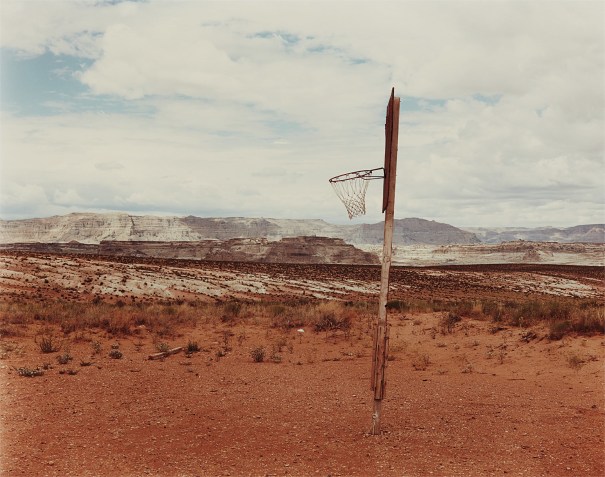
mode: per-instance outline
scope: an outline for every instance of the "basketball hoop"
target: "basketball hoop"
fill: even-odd
[[[350,219],[362,215],[366,214],[365,203],[365,196],[369,180],[379,179],[383,179],[385,175],[374,175],[374,171],[384,171],[383,167],[367,170],[360,170],[339,175],[329,179],[329,181],[340,200],[342,201],[346,208]]]

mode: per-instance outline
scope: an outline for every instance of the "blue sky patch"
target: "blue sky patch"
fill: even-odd
[[[417,97],[405,96],[401,96],[401,102],[400,107],[402,112],[407,111],[433,111],[436,109],[444,107],[446,103],[446,99],[438,99]]]
[[[297,35],[283,31],[261,31],[250,36],[253,38],[262,38],[264,39],[279,38],[285,45],[290,46],[294,45],[300,42],[300,37]]]
[[[502,94],[496,94],[486,95],[478,93],[472,96],[475,101],[478,101],[486,104],[493,105],[497,104],[500,100],[502,98]]]
[[[93,60],[64,55],[57,55],[47,52],[39,56],[26,58],[20,56],[16,51],[0,47],[0,108],[19,116],[47,116],[70,112],[81,112],[90,111],[111,113],[120,112],[142,113],[147,114],[151,113],[149,106],[141,107],[141,103],[129,102],[109,96],[91,94],[90,90],[77,79],[77,75],[92,66]]]
[[[32,58],[22,58],[13,50],[2,48],[0,52],[0,102],[2,110],[9,110],[18,114],[29,115],[51,114],[53,110],[44,104],[49,103],[61,103],[74,96],[86,92],[87,88],[74,77],[75,72],[81,71],[90,65],[90,60],[65,56],[59,56],[48,53]]]
[[[317,54],[329,54],[343,59],[350,64],[357,65],[369,63],[369,61],[367,58],[357,57],[350,56],[345,50],[329,45],[322,44],[318,44],[307,48],[306,51],[310,53]]]

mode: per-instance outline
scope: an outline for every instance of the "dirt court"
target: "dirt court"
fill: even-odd
[[[0,337],[0,375],[1,475],[12,476],[317,476],[602,476],[605,472],[604,335],[568,336],[560,340],[549,341],[543,325],[527,328],[494,325],[491,321],[465,317],[446,332],[440,325],[444,313],[391,312],[388,380],[381,436],[370,436],[372,398],[369,387],[372,341],[367,323],[356,323],[351,333],[274,328],[254,318],[228,323],[204,322],[182,327],[166,343],[173,348],[195,340],[202,349],[189,355],[181,352],[156,361],[147,358],[158,350],[158,338],[143,327],[117,338],[98,328],[63,337],[73,359],[62,365],[56,359],[63,351],[43,355],[35,341],[47,324],[35,322],[22,327],[20,335]],[[130,299],[144,282],[151,292],[140,293],[136,299],[158,300],[153,294],[182,293],[189,297],[206,282],[206,300],[225,284],[224,273],[236,276],[228,294],[258,298],[262,286],[274,297],[316,293],[341,298],[372,296],[375,268],[327,268],[311,273],[309,268],[268,268],[231,264],[213,265],[151,262],[123,263],[65,257],[28,257],[3,255],[2,302],[21,300],[89,299],[110,283],[122,284],[126,267],[147,277],[139,283],[132,272],[127,279],[128,291],[104,291],[104,300]],[[524,269],[492,268],[394,270],[394,285],[400,294],[455,296],[507,298],[530,293],[538,297],[572,293],[603,301],[602,271],[586,268],[529,268]],[[48,365],[43,376],[20,377],[18,368]],[[253,361],[250,350],[263,346],[268,354],[263,363]],[[151,288],[162,277],[176,277],[170,287]],[[209,278],[199,278],[210,271],[221,276],[213,289]],[[121,359],[109,358],[113,346],[123,354]],[[103,286],[97,283],[99,267],[104,267]],[[86,281],[85,273],[97,278]]]

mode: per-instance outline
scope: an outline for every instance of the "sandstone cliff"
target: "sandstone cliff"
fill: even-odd
[[[174,242],[209,240],[227,240],[239,238],[264,238],[270,241],[302,236],[311,236],[337,238],[354,245],[371,245],[383,243],[383,223],[369,224],[335,225],[319,220],[275,219],[234,217],[224,218],[137,216],[119,213],[107,214],[86,214],[82,213],[39,219],[0,221],[0,243],[25,243],[29,242],[60,243],[75,241],[82,243],[97,244],[103,241],[151,241]],[[468,244],[477,243],[478,239],[473,233],[463,231],[450,225],[416,218],[394,220],[394,245],[425,244]]]
[[[98,244],[82,244],[77,242],[61,243],[26,243],[4,244],[0,248],[4,250],[97,255],[164,258],[169,259],[180,259],[277,263],[345,264],[360,264],[364,265],[379,264],[379,259],[375,254],[363,251],[338,239],[319,237],[297,237],[273,241],[262,238],[231,239],[223,241],[214,240],[178,242],[142,241],[119,241],[105,240]]]
[[[605,224],[587,224],[564,228],[549,227],[529,228],[516,228],[510,227],[489,229],[491,228],[468,228],[467,230],[474,233],[484,243],[495,244],[505,242],[523,240],[523,241],[542,242],[577,243],[605,243]]]

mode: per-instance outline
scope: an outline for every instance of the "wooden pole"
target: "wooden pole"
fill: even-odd
[[[381,431],[382,403],[386,389],[386,378],[385,373],[388,360],[388,329],[386,305],[388,300],[389,282],[389,275],[392,257],[392,248],[394,221],[394,212],[397,158],[400,98],[392,96],[392,127],[388,128],[389,116],[387,109],[386,148],[389,157],[385,157],[385,162],[388,161],[389,173],[384,175],[388,182],[383,190],[386,195],[385,206],[384,238],[382,262],[378,320],[375,332],[372,374],[372,387],[374,398],[371,433],[373,435],[378,435]],[[389,138],[389,128],[391,133]]]

